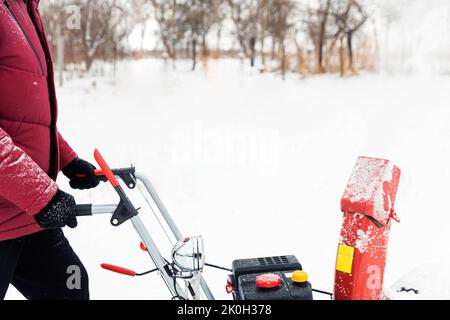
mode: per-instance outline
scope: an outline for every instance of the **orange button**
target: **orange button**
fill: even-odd
[[[304,283],[308,281],[308,276],[306,272],[301,270],[294,271],[291,278],[294,283]]]

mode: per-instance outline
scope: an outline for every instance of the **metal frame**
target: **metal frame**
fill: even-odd
[[[147,249],[148,254],[159,271],[162,278],[172,295],[187,300],[189,297],[170,273],[169,264],[163,256],[141,218],[137,215],[130,218],[132,225]],[[155,204],[160,214],[169,227],[173,235],[177,241],[182,241],[184,238],[159,196],[151,182],[147,177],[137,172],[135,174],[136,180],[142,182],[143,185]],[[116,209],[118,205],[92,205],[91,213],[94,215],[103,214],[112,214]],[[196,274],[205,298],[209,300],[214,300],[214,297],[201,272]],[[201,292],[194,292],[192,298],[195,299],[199,299]],[[120,178],[120,176],[115,177]]]

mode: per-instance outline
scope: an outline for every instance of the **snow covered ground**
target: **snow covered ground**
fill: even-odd
[[[385,281],[386,288],[411,270],[422,264],[439,263],[421,268],[420,285],[427,288],[426,298],[450,298],[448,275],[439,262],[450,257],[448,224],[450,220],[446,205],[450,192],[450,76],[392,76],[369,74],[343,79],[332,76],[317,76],[303,79],[291,75],[285,83],[275,76],[254,74],[234,61],[211,62],[208,71],[191,72],[180,63],[177,70],[167,69],[157,59],[121,63],[117,77],[90,77],[69,82],[59,89],[60,130],[79,155],[93,161],[93,149],[97,146],[113,167],[133,165],[151,178],[166,205],[186,235],[203,234],[208,262],[228,266],[233,259],[294,253],[301,261],[315,288],[332,291],[333,285],[335,256],[342,219],[339,205],[341,196],[357,157],[363,155],[390,159],[403,170],[396,207],[401,223],[392,227]],[[139,249],[139,242],[131,226],[113,228],[106,217],[80,218],[79,228],[65,231],[90,273],[92,299],[165,299],[170,297],[158,275],[141,278],[129,278],[100,270],[99,263],[107,262],[142,271],[152,267],[146,254]],[[79,203],[113,203],[118,200],[107,184],[93,191],[79,192],[70,190]],[[205,275],[217,297],[229,299],[224,289],[226,272],[206,269]],[[396,293],[397,283],[390,295],[408,298],[413,296]],[[7,297],[11,299],[21,298],[12,288]],[[65,177],[58,180],[62,188],[69,191]],[[435,273],[434,279],[427,277],[427,273]],[[155,236],[164,241],[163,234]]]

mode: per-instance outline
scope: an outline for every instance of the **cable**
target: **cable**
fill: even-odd
[[[205,262],[205,266],[206,266],[217,269],[222,270],[229,272],[234,272],[231,269],[227,268],[212,264],[206,263]]]
[[[156,213],[152,205],[146,195],[144,191],[138,182],[136,180],[136,185],[139,191],[146,202],[150,208],[150,209],[157,221],[161,227],[167,238],[173,247],[174,243],[168,233],[162,222]]]
[[[155,272],[159,270],[160,269],[156,268],[145,272],[139,273],[134,274],[137,276],[142,276]]]
[[[175,294],[172,298],[172,300],[186,300],[185,298],[179,295],[177,288],[177,281],[176,283],[177,277],[173,276],[172,275],[173,281],[173,287],[174,285]]]
[[[318,293],[326,295],[329,295],[331,300],[333,300],[333,293],[328,292],[316,289],[312,289],[312,291]]]
[[[193,275],[183,276],[178,275],[178,274],[180,271],[176,269],[175,263],[169,263],[171,264],[167,264],[172,268],[171,270],[171,274],[170,276],[173,280],[173,284],[175,292],[175,294],[172,298],[172,300],[186,300],[184,297],[180,296],[177,287],[177,279],[192,279],[193,277]]]

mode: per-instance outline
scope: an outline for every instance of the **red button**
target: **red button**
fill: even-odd
[[[278,287],[281,283],[281,279],[278,275],[274,274],[262,274],[264,275],[257,276],[256,279],[256,283],[257,287],[269,289]]]

